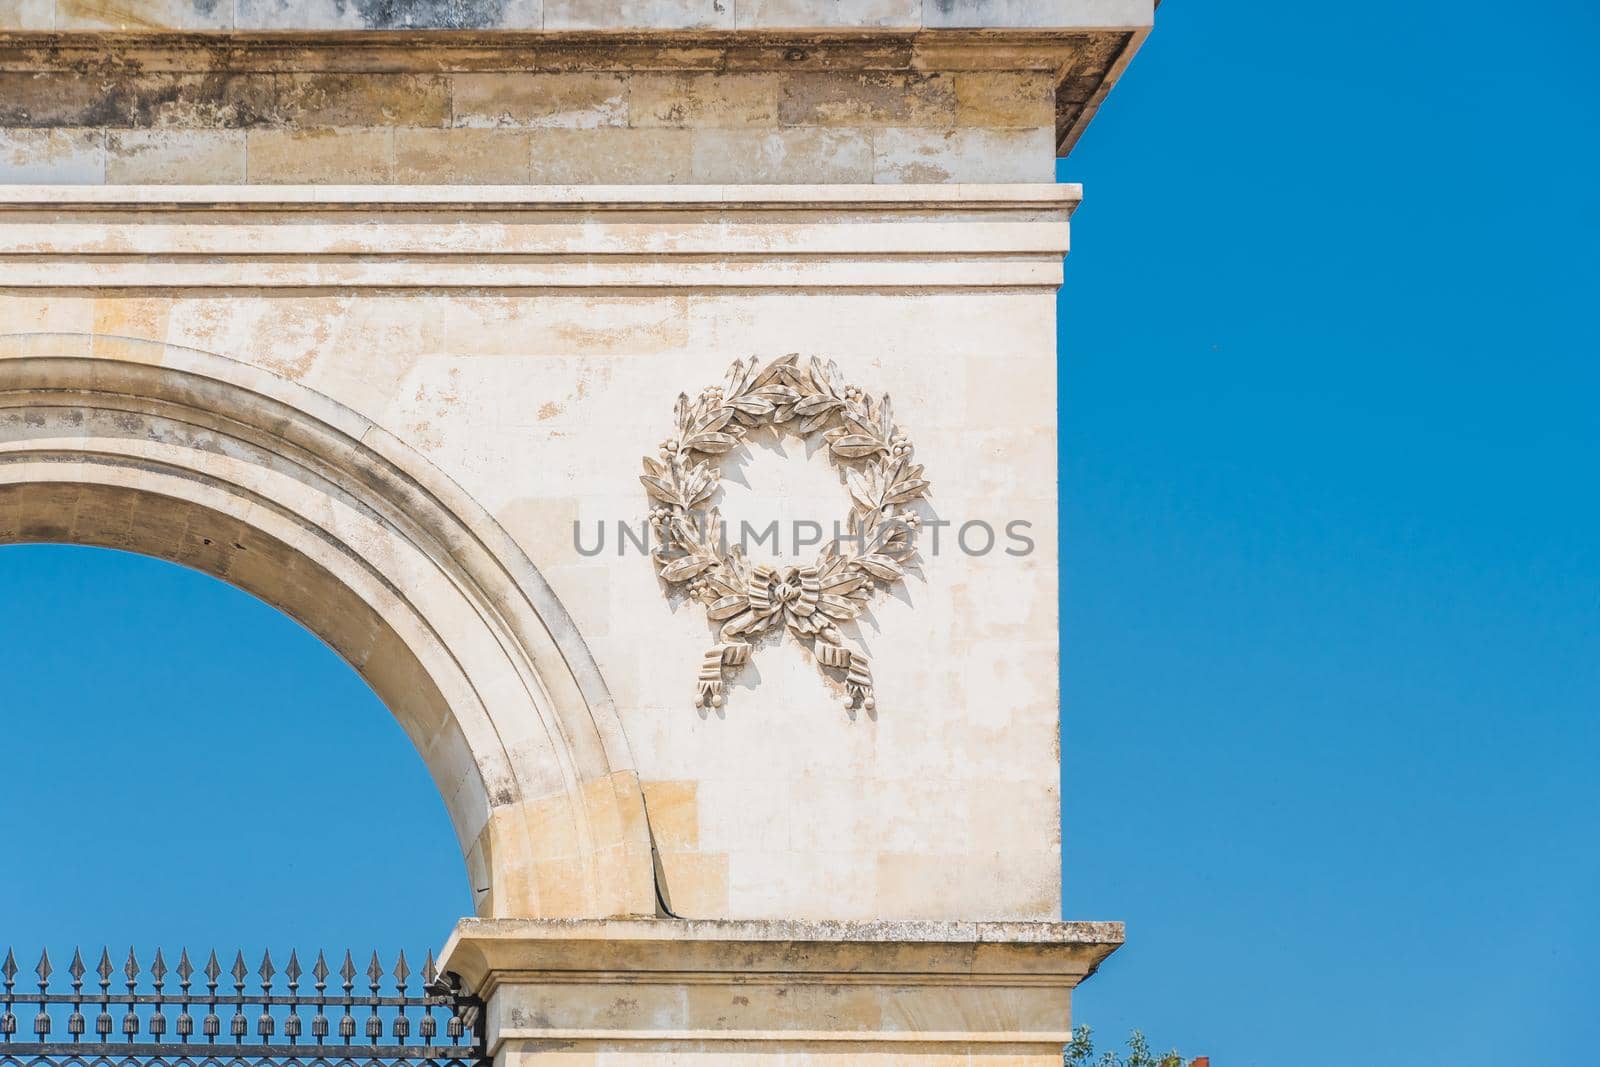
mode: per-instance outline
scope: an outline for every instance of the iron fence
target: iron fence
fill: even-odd
[[[62,983],[46,951],[19,991],[17,961],[9,948],[0,967],[0,1067],[481,1067],[485,1063],[479,1002],[461,991],[451,975],[438,975],[431,951],[426,956],[415,992],[411,988],[412,972],[403,952],[388,969],[375,951],[362,971],[348,951],[335,972],[320,951],[308,972],[292,950],[280,973],[267,952],[252,974],[241,951],[225,971],[214,950],[197,970],[185,948],[171,970],[159,949],[144,971],[131,948],[119,971],[105,948],[92,971],[76,949]]]

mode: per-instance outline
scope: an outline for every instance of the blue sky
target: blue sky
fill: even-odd
[[[1600,498],[1600,338],[1595,324],[1596,11],[1579,3],[1294,6],[1169,0],[1153,37],[1060,174],[1086,185],[1061,302],[1066,915],[1127,920],[1130,941],[1078,995],[1078,1016],[1108,1038],[1132,1027],[1225,1065],[1580,1063],[1600,1042],[1600,846]],[[352,672],[285,617],[216,581],[149,560],[78,548],[0,548],[0,645],[6,686],[0,936],[22,945],[232,943],[370,948],[435,945],[469,902],[449,821],[409,743]]]
[[[1597,12],[1579,2],[1272,5],[1173,0],[1160,8],[1158,28],[1059,175],[1086,184],[1061,301],[1066,914],[1128,921],[1129,943],[1079,995],[1079,1018],[1111,1033],[1142,1025],[1158,1043],[1209,1052],[1222,1064],[1581,1062],[1600,1042],[1600,825],[1600,341],[1596,327]]]

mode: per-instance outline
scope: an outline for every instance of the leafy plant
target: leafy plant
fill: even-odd
[[[1174,1049],[1162,1054],[1153,1054],[1144,1035],[1138,1029],[1132,1032],[1127,1043],[1128,1052],[1125,1058],[1114,1049],[1107,1049],[1096,1056],[1091,1027],[1085,1025],[1074,1028],[1072,1041],[1065,1049],[1063,1067],[1184,1067],[1189,1061]]]

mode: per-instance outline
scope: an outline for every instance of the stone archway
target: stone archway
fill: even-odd
[[[564,609],[527,557],[486,511],[419,454],[384,430],[322,394],[223,356],[157,343],[96,335],[0,335],[0,543],[55,542],[119,548],[189,566],[236,585],[297,619],[351,663],[371,685],[415,743],[445,800],[464,853],[480,916],[597,917],[653,915],[657,909],[649,830],[632,756],[600,672]]]

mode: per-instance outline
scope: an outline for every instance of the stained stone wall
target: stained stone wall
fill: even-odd
[[[173,41],[134,34],[83,39],[0,34],[0,181],[82,183],[873,183],[1050,181],[1056,142],[1081,121],[1128,45],[1125,35],[1064,34],[993,42],[828,38],[738,40],[510,42],[449,34],[423,50],[398,44],[387,35],[330,49],[297,38]]]
[[[770,0],[452,5],[174,0],[0,0],[0,539],[91,540],[165,555],[240,582],[308,623],[374,681],[428,762],[455,821],[480,915],[549,918],[1049,920],[1060,915],[1054,298],[1078,189],[1053,184],[1055,154],[1075,138],[1150,26],[1149,0],[885,0],[859,5]],[[695,706],[696,679],[715,632],[700,606],[670,594],[645,556],[618,552],[616,527],[648,514],[639,467],[670,427],[675,397],[719,383],[732,360],[792,353],[837,361],[844,382],[893,401],[932,487],[920,513],[945,538],[848,633],[874,664],[877,706],[841,706],[845,691],[794,638],[762,640],[718,708]],[[753,519],[843,518],[850,492],[813,446],[767,434],[729,461],[729,499]],[[958,530],[1023,523],[1027,539],[969,552]],[[575,529],[613,531],[602,555],[580,552]],[[63,414],[62,392],[94,398]]]
[[[417,451],[497,521],[548,581],[603,679],[641,787],[661,907],[682,918],[1047,919],[1060,915],[1057,687],[1054,303],[1074,186],[646,187],[599,190],[443,190],[294,187],[189,190],[35,187],[0,205],[0,318],[6,333],[65,334],[109,360],[157,358],[114,337],[219,355],[337,402]],[[791,352],[835,359],[849,384],[890,396],[933,486],[924,518],[954,524],[925,539],[922,562],[847,635],[873,658],[877,709],[843,709],[843,684],[820,673],[811,650],[789,635],[761,641],[720,709],[696,708],[696,676],[715,635],[702,606],[665,594],[650,558],[620,545],[615,523],[639,524],[650,507],[637,475],[671,427],[675,397],[719,383],[732,360]],[[522,799],[488,802],[533,823],[534,852],[484,857],[496,877],[475,882],[485,914],[584,914],[592,889],[562,862],[582,838],[568,824],[555,770],[532,771]],[[728,461],[727,499],[752,520],[843,520],[851,497],[824,456],[792,439],[761,434]],[[960,526],[986,522],[1002,539],[982,555],[961,550]],[[1004,528],[1025,521],[1033,551],[1009,555]],[[460,819],[464,851],[480,855],[481,816]],[[574,524],[591,550],[601,525],[610,528],[604,553],[579,552]],[[806,563],[816,550],[784,544],[777,562]]]

